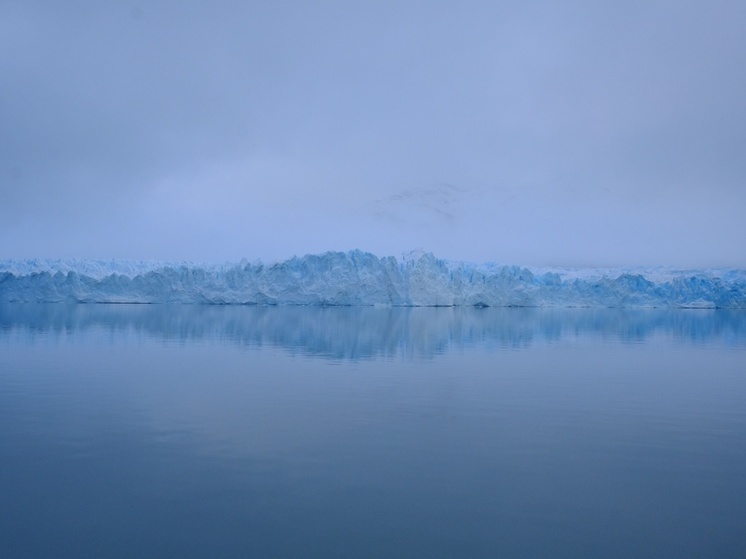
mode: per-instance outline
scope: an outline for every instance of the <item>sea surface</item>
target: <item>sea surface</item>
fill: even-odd
[[[225,306],[0,304],[0,558],[211,557],[301,558],[497,558],[565,557],[746,558],[746,313],[708,310],[661,310],[245,307]]]

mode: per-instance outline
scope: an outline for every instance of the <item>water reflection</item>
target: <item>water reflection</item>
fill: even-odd
[[[27,335],[32,341],[36,335],[59,336],[99,329],[122,335],[144,335],[158,339],[187,341],[220,339],[255,347],[267,345],[333,359],[362,359],[403,355],[430,356],[473,345],[501,348],[526,348],[538,343],[551,343],[578,337],[597,337],[631,343],[643,342],[654,336],[661,335],[687,344],[702,343],[743,347],[746,343],[746,313],[737,311],[687,310],[553,309],[476,309],[472,308],[248,307],[226,306],[3,304],[0,308],[0,336]]]
[[[24,304],[0,306],[0,520],[0,557],[99,557],[178,557],[636,557],[643,548],[653,557],[742,557],[746,544],[746,380],[743,363],[746,335],[746,313],[713,311],[651,311],[532,309],[401,309]]]

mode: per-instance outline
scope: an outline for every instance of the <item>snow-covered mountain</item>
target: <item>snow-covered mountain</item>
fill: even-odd
[[[62,260],[17,260],[0,262],[0,302],[80,302],[296,305],[494,306],[738,308],[746,308],[746,270],[678,270],[658,268],[611,269],[578,269],[526,268],[493,264],[458,263],[438,259],[430,253],[414,254],[400,258],[378,256],[360,251],[308,255],[269,265],[243,262],[231,265],[208,265],[115,261]]]

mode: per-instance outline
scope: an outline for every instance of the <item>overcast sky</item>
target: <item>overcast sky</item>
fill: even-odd
[[[388,256],[420,248],[453,259],[536,265],[746,266],[746,1],[700,1],[396,2],[171,1],[133,2],[0,0],[0,258],[63,257],[233,261],[243,258],[271,260],[309,253],[357,248]]]

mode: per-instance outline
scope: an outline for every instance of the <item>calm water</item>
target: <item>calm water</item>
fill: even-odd
[[[489,309],[384,309],[83,305],[4,305],[0,315],[0,557],[212,557],[428,557],[746,557],[746,314],[721,311],[634,311]]]

